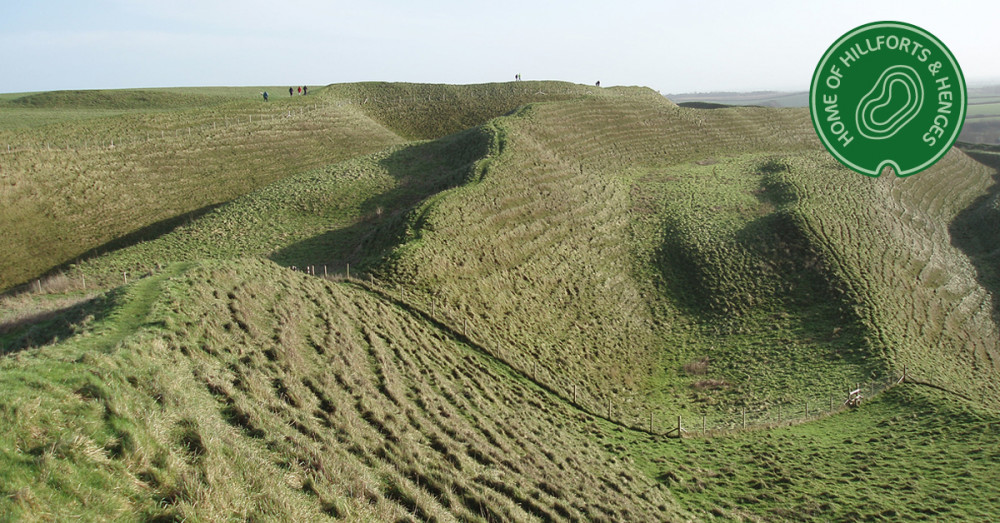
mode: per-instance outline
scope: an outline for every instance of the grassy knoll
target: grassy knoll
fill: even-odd
[[[503,152],[493,157],[480,182],[455,189],[428,203],[418,214],[420,227],[412,240],[395,251],[386,275],[441,302],[440,308],[474,332],[485,346],[500,345],[504,358],[568,395],[577,386],[581,402],[600,413],[608,400],[624,405],[619,415],[636,424],[650,408],[691,408],[692,384],[710,379],[723,380],[717,390],[695,394],[698,404],[737,406],[726,394],[767,404],[798,393],[806,386],[832,387],[867,377],[879,363],[860,363],[867,352],[852,353],[861,333],[858,325],[823,315],[827,306],[837,310],[836,300],[805,311],[793,300],[783,303],[784,290],[768,288],[780,267],[746,273],[747,267],[779,257],[785,253],[753,253],[739,243],[763,244],[770,236],[795,234],[795,226],[776,213],[779,207],[760,196],[761,176],[756,170],[768,151],[802,152],[815,144],[802,112],[754,109],[696,112],[636,97],[612,99],[591,98],[534,106],[495,123],[504,137]],[[704,262],[704,277],[730,278],[733,282],[705,290],[710,294],[685,303],[656,285],[657,273],[675,269],[689,270]],[[689,229],[681,245],[662,246],[666,226]],[[711,374],[700,376],[683,372],[685,363],[711,359]],[[730,311],[726,303],[733,303],[746,317],[742,324],[715,320]],[[703,278],[694,274],[695,281],[670,281],[667,288],[695,290]],[[759,352],[764,351],[783,364],[778,371],[759,372],[775,365]],[[837,347],[851,347],[846,367]],[[809,276],[811,286],[823,278],[821,271]],[[840,327],[842,333],[828,346],[832,332]],[[830,373],[814,364],[829,360]],[[670,215],[685,223],[665,224]],[[725,154],[737,159],[717,162]]]
[[[470,332],[482,345],[503,350],[502,358],[569,397],[575,387],[581,403],[600,413],[608,401],[624,404],[617,416],[636,425],[650,407],[730,418],[743,407],[763,409],[808,395],[821,398],[850,384],[884,377],[905,365],[923,378],[983,399],[991,396],[993,322],[976,307],[958,309],[936,274],[951,273],[950,285],[982,304],[987,297],[960,251],[948,243],[948,223],[989,185],[988,172],[957,152],[920,178],[874,181],[852,177],[818,151],[804,111],[745,108],[705,111],[676,108],[644,90],[621,91],[532,106],[488,125],[436,141],[394,149],[302,174],[249,195],[167,235],[79,266],[93,281],[114,282],[123,271],[140,274],[169,261],[261,254],[287,265],[325,265],[339,273],[347,263],[416,292],[415,304]],[[944,320],[932,314],[952,310]],[[963,328],[942,328],[945,320]],[[887,252],[907,253],[895,260]]]
[[[403,520],[436,518],[478,521],[545,519],[631,520],[673,519],[681,515],[667,490],[638,471],[631,460],[591,443],[589,433],[602,425],[498,363],[399,308],[353,286],[326,282],[258,261],[232,261],[177,268],[127,287],[108,318],[57,344],[19,352],[0,361],[0,420],[5,428],[0,439],[0,511],[19,519],[61,519],[98,514],[117,519],[161,518],[211,520],[232,518],[310,520],[326,516],[353,519]]]
[[[353,101],[371,118],[409,139],[432,139],[473,127],[531,102],[566,100],[584,95],[595,96],[614,96],[622,91],[617,88],[604,90],[597,88],[563,82],[543,81],[460,85],[373,82],[330,85],[321,92],[322,97]]]

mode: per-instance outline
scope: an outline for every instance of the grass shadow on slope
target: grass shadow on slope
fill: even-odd
[[[993,316],[994,322],[1000,325],[1000,147],[987,147],[983,150],[978,150],[978,145],[976,150],[963,148],[964,152],[977,161],[995,170],[993,177],[994,182],[986,194],[977,199],[968,207],[957,215],[948,227],[952,244],[967,255],[976,270],[978,283],[992,294]]]
[[[300,266],[322,264],[332,266],[335,273],[343,271],[347,263],[365,270],[381,260],[394,248],[419,231],[420,217],[412,212],[423,202],[434,195],[467,182],[473,177],[478,162],[487,155],[492,143],[491,133],[483,128],[475,128],[432,141],[401,149],[380,160],[378,165],[397,181],[393,188],[369,197],[359,205],[360,215],[355,223],[346,227],[340,227],[286,246],[274,252],[269,258],[280,264]]]
[[[123,292],[120,288],[97,297],[63,308],[34,313],[0,323],[0,357],[33,347],[45,346],[76,335],[88,327],[105,319],[120,300]]]
[[[674,201],[664,208],[665,219],[653,257],[660,292],[677,310],[700,326],[685,344],[684,359],[666,365],[696,361],[711,362],[714,377],[737,389],[740,401],[759,402],[786,401],[793,396],[882,373],[884,361],[865,340],[866,331],[847,297],[810,240],[796,214],[797,199],[787,186],[794,160],[752,157],[725,161],[717,167],[698,166],[668,171],[646,182],[667,192],[662,201]],[[690,204],[669,195],[687,192],[681,184],[700,184],[701,201]]]
[[[182,225],[189,224],[225,204],[219,203],[205,206],[201,208],[162,220],[136,230],[130,233],[112,240],[89,250],[80,255],[73,260],[52,268],[41,276],[44,277],[66,271],[79,262],[91,259],[144,242],[152,241],[170,233]],[[22,289],[31,285],[30,281],[14,289]]]

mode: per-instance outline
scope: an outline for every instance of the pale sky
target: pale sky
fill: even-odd
[[[817,62],[830,44],[853,27],[873,21],[892,20],[914,23],[935,35],[953,51],[971,85],[978,80],[1000,80],[1000,2],[792,0],[770,2],[573,0],[568,2],[447,0],[430,2],[394,0],[351,1],[329,0],[50,0],[44,2],[5,0],[0,12],[0,92],[76,89],[238,85],[311,85],[372,80],[463,84],[512,80],[517,72],[526,80],[543,79],[607,85],[643,85],[667,93],[728,90],[806,90]]]

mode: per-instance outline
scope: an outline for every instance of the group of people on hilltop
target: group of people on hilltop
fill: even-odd
[[[308,86],[299,86],[297,89],[298,94],[303,95],[308,95]],[[269,101],[269,94],[265,91],[261,93],[265,102]],[[289,87],[289,95],[294,96],[296,87]]]

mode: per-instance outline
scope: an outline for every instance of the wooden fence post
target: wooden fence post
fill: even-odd
[[[124,282],[126,285],[128,281],[127,276],[127,272],[123,272],[123,276]]]
[[[328,273],[327,272],[327,265],[324,264],[323,269],[324,273],[324,277],[327,277]]]
[[[37,279],[36,282],[39,295],[40,293],[41,295],[42,290],[40,282],[40,279]]]
[[[573,391],[573,403],[576,404],[577,402],[577,386],[578,385],[574,384]]]
[[[348,262],[346,265],[346,275],[348,280],[350,280],[350,265]]]
[[[682,438],[683,429],[682,428],[682,416],[678,414],[677,419],[677,425],[678,439]]]
[[[744,406],[742,409],[742,427],[745,431],[747,425],[746,414],[746,410]]]
[[[463,335],[466,336],[467,336],[467,318],[463,318]]]
[[[706,415],[703,414],[703,418],[702,429],[703,436],[707,436],[707,434]]]

